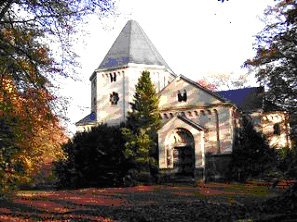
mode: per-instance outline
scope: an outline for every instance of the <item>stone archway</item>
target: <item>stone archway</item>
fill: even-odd
[[[172,172],[176,175],[181,176],[194,176],[195,161],[194,140],[194,139],[191,133],[187,130],[182,128],[178,128],[171,132],[168,136],[166,140],[167,158],[167,163],[170,168],[172,168]]]

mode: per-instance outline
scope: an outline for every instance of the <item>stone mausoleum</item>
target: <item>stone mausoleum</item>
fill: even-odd
[[[223,177],[227,169],[228,158],[232,152],[236,130],[240,125],[240,117],[243,112],[250,115],[258,131],[266,135],[269,145],[276,148],[290,147],[288,116],[286,112],[265,100],[263,87],[246,88],[226,91],[213,92],[182,75],[177,75],[173,72],[136,21],[130,20],[124,27],[97,69],[95,69],[90,78],[91,84],[91,113],[76,123],[78,131],[88,130],[92,127],[104,122],[110,125],[117,125],[126,120],[128,111],[132,111],[129,103],[132,101],[138,79],[143,71],[149,71],[153,82],[160,97],[160,102],[159,106],[163,123],[158,132],[159,158],[159,167],[161,172],[176,175],[193,175],[197,178],[204,177],[204,173],[206,161],[206,156],[212,156],[213,162],[213,171],[216,177]]]

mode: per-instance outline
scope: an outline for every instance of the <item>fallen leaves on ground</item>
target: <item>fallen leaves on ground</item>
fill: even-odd
[[[262,184],[253,183],[247,184],[232,184],[218,183],[204,184],[200,183],[195,185],[163,185],[141,186],[122,188],[112,188],[98,189],[92,188],[76,190],[52,191],[21,191],[14,197],[10,200],[0,200],[0,221],[93,221],[110,222],[114,221],[125,222],[155,222],[160,221],[165,222],[176,221],[174,222],[201,221],[249,221],[268,221],[277,218],[279,222],[285,217],[280,214],[284,200],[291,203],[296,202],[296,193],[287,193],[281,189],[275,189],[273,190]],[[280,201],[279,212],[271,207],[273,201]],[[276,199],[280,193],[283,193],[287,199]],[[285,208],[287,213],[294,209]]]

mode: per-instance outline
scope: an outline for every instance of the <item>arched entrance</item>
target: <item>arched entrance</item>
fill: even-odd
[[[168,137],[166,146],[167,152],[167,164],[169,168],[172,168],[174,174],[180,176],[194,176],[195,153],[194,152],[194,139],[192,135],[188,130],[181,128],[180,128],[171,132]]]

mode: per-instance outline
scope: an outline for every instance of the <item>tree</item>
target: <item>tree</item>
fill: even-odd
[[[74,188],[91,186],[107,186],[122,185],[123,179],[127,173],[128,170],[132,167],[130,162],[125,158],[124,154],[125,146],[124,148],[125,140],[123,134],[122,136],[121,126],[107,126],[106,124],[93,127],[89,132],[77,132],[74,136],[68,143],[64,144],[63,149],[67,156],[65,159],[57,160],[55,172],[59,179],[58,187],[63,188],[75,187]]]
[[[4,190],[9,190],[9,184],[20,181],[17,175],[29,175],[38,174],[44,163],[51,162],[62,155],[60,144],[66,139],[65,131],[60,125],[59,110],[61,106],[57,101],[56,91],[54,87],[58,76],[66,77],[71,76],[65,67],[75,64],[75,54],[71,49],[71,34],[75,34],[75,28],[86,15],[97,11],[104,14],[112,10],[112,2],[107,0],[69,1],[57,0],[5,0],[0,2],[0,120],[2,124],[0,128],[0,169],[1,185]]]
[[[150,73],[148,71],[144,71],[139,79],[135,89],[135,93],[133,97],[133,102],[130,104],[133,112],[129,112],[127,124],[134,131],[140,128],[147,129],[153,133],[160,123],[160,117],[158,107],[159,101],[159,97],[153,84],[150,77]]]
[[[241,128],[237,130],[235,139],[233,147],[234,147],[233,151],[231,155],[232,158],[230,166],[230,179],[241,181],[243,182],[249,178],[253,178],[260,175],[267,170],[272,169],[272,167],[275,162],[275,157],[274,150],[269,147],[266,140],[261,133],[256,131],[249,116],[247,115],[243,115],[242,120],[242,124]]]
[[[196,82],[205,88],[210,89],[208,90],[215,91],[217,89],[216,85],[208,82],[206,79],[207,78],[204,78],[199,80]]]
[[[293,0],[277,0],[275,5],[266,9],[264,13],[266,25],[264,29],[256,36],[256,41],[255,45],[256,55],[254,58],[245,60],[244,66],[254,71],[257,78],[267,89],[266,98],[286,110],[290,113],[291,134],[294,141],[295,151],[296,149],[297,127],[297,98],[297,65],[296,61],[297,51],[297,3]],[[278,200],[271,200],[275,204],[285,206],[292,206],[292,200],[296,203],[296,197],[297,185],[296,183],[283,194],[275,198]],[[288,167],[288,174],[291,169],[296,169],[296,155],[292,155],[293,158],[290,158],[291,166]],[[266,207],[271,208],[271,203],[265,201]],[[292,197],[289,202],[288,196]]]
[[[113,9],[113,5],[112,0],[89,0],[85,1],[47,0],[42,0],[38,1],[34,0],[5,0],[0,2],[0,62],[1,66],[0,75],[10,75],[19,90],[25,90],[28,88],[36,88],[34,89],[44,88],[51,91],[51,95],[56,91],[52,89],[52,82],[59,76],[65,77],[72,76],[69,71],[74,72],[70,66],[77,65],[75,61],[76,55],[70,46],[73,40],[72,35],[76,33],[76,27],[80,27],[84,17],[90,14],[97,12],[99,16],[110,13]],[[55,104],[51,104],[53,109]]]
[[[247,86],[247,79],[245,75],[243,75],[237,76],[232,73],[219,73],[215,74],[210,74],[202,79],[197,81],[197,83],[198,83],[212,91],[221,90],[228,90],[240,88]]]
[[[144,71],[138,81],[135,92],[133,100],[131,104],[132,110],[128,115],[127,128],[123,128],[123,134],[127,137],[126,150],[126,155],[134,160],[138,165],[139,170],[149,169],[149,172],[154,176],[156,172],[157,148],[157,130],[160,125],[160,116],[158,107],[159,101],[159,97],[156,92],[155,88],[151,80],[149,71]]]
[[[0,119],[1,123],[0,132],[0,158],[2,162],[0,165],[0,177],[5,178],[8,174],[10,179],[15,178],[14,183],[19,183],[28,182],[34,177],[38,177],[42,180],[47,179],[40,177],[41,171],[45,172],[46,169],[42,169],[45,165],[49,166],[51,162],[64,156],[60,146],[67,138],[64,128],[59,124],[59,120],[52,112],[47,103],[53,99],[46,91],[39,90],[39,92],[34,89],[27,90],[26,93],[19,92],[15,86],[13,80],[8,75],[1,78],[0,87]],[[11,184],[10,180],[1,180],[3,186],[9,189],[13,188],[7,184]],[[23,170],[16,171],[15,167]],[[44,177],[49,177],[50,172]]]
[[[255,45],[256,55],[254,58],[245,61],[244,66],[254,71],[258,80],[267,88],[266,97],[268,99],[291,113],[291,123],[293,135],[297,136],[297,124],[296,120],[297,112],[296,108],[297,104],[297,65],[296,61],[297,51],[297,33],[297,28],[296,24],[297,18],[297,5],[296,1],[290,0],[278,0],[275,6],[271,7],[268,7],[264,14],[265,16],[266,26],[256,37],[256,41]]]

